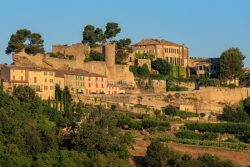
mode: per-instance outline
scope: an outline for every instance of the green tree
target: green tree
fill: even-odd
[[[63,91],[63,95],[64,99],[63,97],[64,102],[63,100],[64,106],[64,115],[71,123],[73,120],[72,105],[72,100],[70,92],[68,87],[66,85]]]
[[[92,47],[92,46],[96,45],[97,39],[96,41],[95,31],[95,27],[92,25],[88,25],[86,26],[85,27],[83,33],[83,38],[82,42],[83,44],[87,44]]]
[[[218,157],[213,156],[209,154],[206,154],[202,155],[197,158],[198,164],[197,163],[198,167],[234,167],[233,163],[230,161],[223,161],[218,158]]]
[[[97,42],[101,43],[105,43],[106,41],[105,35],[103,34],[103,30],[100,28],[96,28],[92,25],[89,25],[85,26],[83,33],[83,38],[82,43],[85,44],[90,45],[88,46],[93,47],[97,45]]]
[[[104,43],[106,42],[106,39],[102,29],[100,28],[96,28],[94,32],[95,38],[96,41],[103,44]]]
[[[19,52],[23,50],[28,54],[31,54],[44,53],[43,40],[41,35],[37,33],[33,33],[29,30],[25,29],[20,29],[14,34],[12,34],[10,40],[6,49],[6,54],[18,53]]]
[[[167,115],[175,116],[176,115],[178,111],[177,108],[171,105],[167,106],[164,110],[164,113]]]
[[[106,29],[104,34],[105,34],[106,39],[108,39],[112,40],[112,38],[116,37],[117,34],[121,32],[121,28],[120,30],[118,23],[112,22],[110,22],[106,24]]]
[[[127,59],[129,54],[132,53],[132,49],[130,45],[131,45],[131,39],[127,38],[125,39],[120,39],[120,40],[115,42],[116,44],[116,49],[115,60],[117,64],[121,64],[125,62]]]
[[[223,109],[223,112],[221,116],[220,117],[222,120],[232,122],[248,122],[249,120],[249,116],[245,111],[238,107],[237,108],[233,108],[229,106],[225,106]]]
[[[35,110],[39,110],[41,105],[41,99],[37,96],[35,91],[31,88],[28,86],[18,85],[20,86],[15,87],[13,91],[13,95],[19,100],[22,102],[30,104],[30,109]]]
[[[148,67],[147,64],[143,64],[142,66],[137,68],[137,74],[141,76],[148,76],[150,72]]]
[[[157,141],[153,141],[148,147],[147,149],[146,156],[146,160],[149,167],[164,167],[168,165],[169,164],[169,160],[173,159],[173,158],[175,155],[174,151],[166,147],[164,147],[164,145]]]
[[[244,109],[250,116],[250,97],[247,97],[243,102]]]
[[[227,80],[229,80],[239,78],[241,77],[243,73],[244,62],[245,57],[242,53],[239,48],[230,48],[222,53],[220,57],[220,70],[221,78]]]
[[[157,60],[151,62],[151,65],[152,69],[157,70],[160,74],[165,75],[169,75],[171,71],[171,66],[166,60],[159,58],[155,59]]]

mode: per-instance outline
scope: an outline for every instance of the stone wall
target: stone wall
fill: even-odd
[[[84,61],[85,57],[85,55],[86,55],[90,52],[90,48],[86,45],[79,43],[78,44],[68,45],[53,45],[52,48],[52,52],[55,53],[59,52],[60,53],[64,55],[73,55],[77,61]]]
[[[207,88],[202,88],[201,90],[197,91],[170,92],[163,94],[158,93],[158,94],[153,93],[149,94],[142,94],[120,95],[113,96],[103,95],[88,95],[90,96],[82,95],[81,94],[80,99],[84,102],[98,105],[98,104],[106,102],[107,103],[113,103],[122,104],[125,106],[129,105],[132,106],[139,103],[138,99],[139,95],[141,97],[140,104],[145,105],[152,108],[160,109],[170,104],[179,104],[193,106],[193,112],[201,112],[208,113],[212,112],[221,113],[225,105],[238,105],[240,101],[248,97],[248,92],[250,92],[250,88],[237,88],[233,89],[227,88],[223,88],[209,87]]]
[[[17,66],[28,67],[39,67],[51,69],[62,69],[66,70],[70,69],[82,69],[94,73],[106,76],[108,77],[108,80],[112,81],[113,84],[117,82],[122,81],[130,85],[135,85],[134,79],[134,75],[129,70],[129,65],[119,65],[115,64],[115,46],[111,44],[104,45],[109,47],[105,51],[107,59],[106,61],[96,61],[84,62],[85,54],[89,51],[87,46],[80,44],[76,44],[71,46],[57,45],[53,46],[53,52],[59,52],[63,54],[70,54],[75,56],[75,60],[62,59],[50,57],[49,55],[38,54],[34,55],[29,55],[24,52],[17,53],[13,57],[14,64]]]

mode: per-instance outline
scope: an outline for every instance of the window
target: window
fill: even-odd
[[[45,77],[47,74],[47,72],[44,72]]]
[[[88,86],[91,87],[91,83],[89,83]]]
[[[21,80],[23,80],[23,76],[21,76]]]
[[[15,76],[13,76],[13,80],[15,80]]]
[[[45,77],[45,82],[47,82],[47,79]]]
[[[48,90],[48,86],[44,86],[44,90]]]
[[[48,80],[51,82],[49,83],[53,83],[53,79]]]
[[[34,77],[34,83],[37,83],[37,79],[38,78]]]
[[[98,88],[98,83],[96,83],[96,88]]]
[[[50,76],[53,76],[53,72],[49,72]]]
[[[102,77],[101,79],[102,83],[104,80]]]
[[[50,90],[53,90],[54,89],[53,86],[50,86]]]
[[[98,77],[96,77],[96,81],[98,81]]]
[[[88,78],[89,82],[91,79],[89,76]]]
[[[104,84],[103,83],[101,87],[104,88]]]

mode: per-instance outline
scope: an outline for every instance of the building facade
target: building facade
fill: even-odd
[[[58,77],[56,77],[55,72],[56,71],[46,69],[38,68],[16,67],[18,66],[3,66],[1,70],[1,77],[3,85],[3,89],[8,92],[13,92],[14,87],[20,85],[25,85],[29,86],[34,90],[36,91],[37,95],[43,99],[54,98],[55,90],[55,85],[58,84],[62,86],[61,88],[63,88],[64,84],[64,78]]]
[[[193,59],[189,59],[189,64],[188,64],[190,72],[190,76],[197,77],[202,77],[206,75],[209,77],[214,78],[219,78],[220,68],[220,58],[191,58]]]
[[[37,94],[42,99],[49,99],[47,98],[54,99],[55,97],[55,85],[59,85],[62,90],[65,86],[67,86],[72,94],[114,94],[125,93],[125,91],[120,89],[118,86],[111,85],[105,76],[100,75],[92,73],[79,69],[70,70],[64,71],[52,70],[41,68],[32,68],[22,67],[10,65],[5,66],[1,67],[1,80],[4,90],[10,93],[12,93],[15,87],[19,85],[26,85],[32,88]]]
[[[162,58],[172,65],[175,66],[187,67],[188,63],[188,49],[185,45],[181,45],[171,42],[167,41],[163,39],[144,39],[137,43],[132,45],[133,55],[134,56],[137,54],[141,54],[146,53],[154,55],[157,58]],[[132,61],[136,58],[134,57],[130,57],[130,61]]]

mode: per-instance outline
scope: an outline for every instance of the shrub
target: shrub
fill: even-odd
[[[157,58],[156,60],[151,62],[151,65],[152,69],[157,70],[160,74],[165,75],[169,75],[172,67],[171,66],[167,61],[163,59]]]
[[[101,53],[95,51],[91,51],[89,55],[86,56],[85,61],[85,62],[92,61],[105,61],[105,56]]]
[[[188,130],[197,130],[201,132],[210,132],[221,133],[238,134],[244,134],[250,131],[250,124],[240,123],[187,123],[185,125]]]
[[[188,88],[186,87],[184,87],[176,85],[174,86],[167,86],[167,91],[188,91]]]
[[[164,113],[167,115],[175,116],[177,114],[178,110],[177,108],[171,105],[168,106],[164,109]]]
[[[202,134],[198,133],[194,132],[195,131],[186,130],[182,130],[176,133],[176,135],[177,138],[187,139],[191,139],[206,140],[216,140],[218,136],[216,133],[211,132],[201,133]]]

